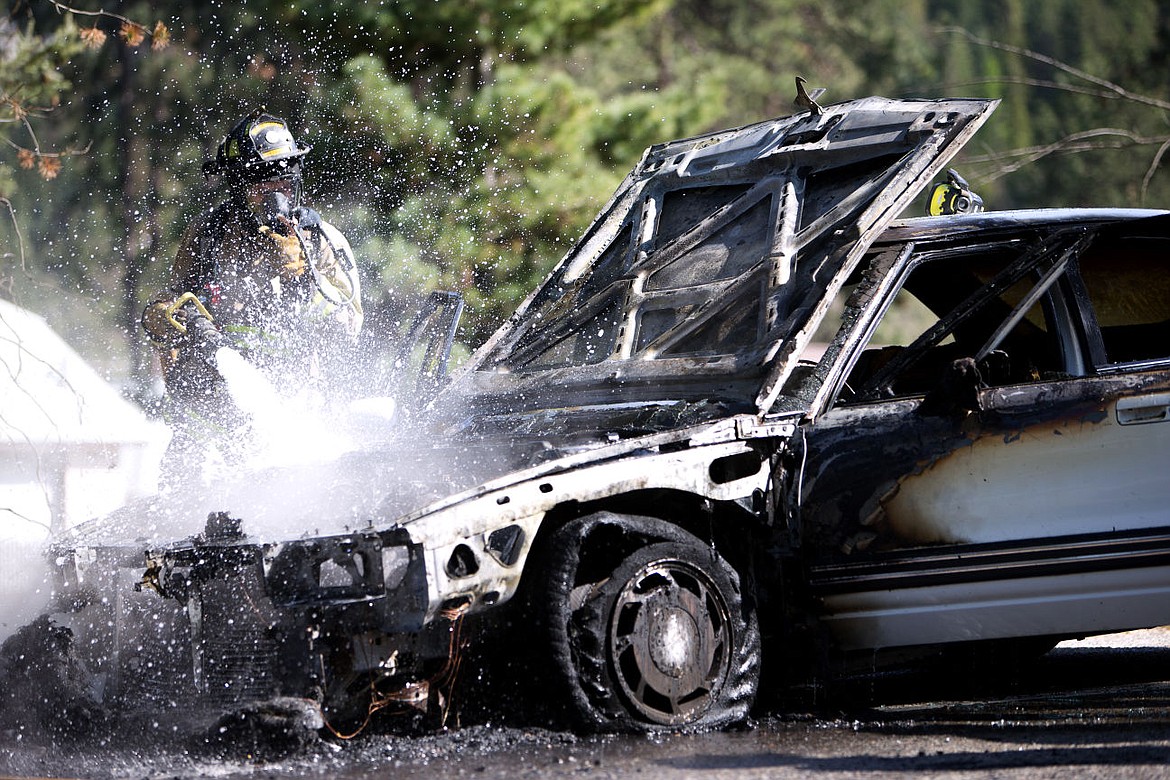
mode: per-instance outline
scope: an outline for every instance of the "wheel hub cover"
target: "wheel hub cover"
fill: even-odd
[[[653,610],[649,618],[651,625],[649,629],[649,651],[655,667],[664,674],[673,678],[680,678],[686,670],[689,660],[697,650],[700,642],[699,631],[694,619],[685,611],[677,608],[669,607]]]
[[[609,638],[615,653],[615,670],[620,685],[635,707],[657,723],[684,723],[706,708],[727,664],[730,639],[726,609],[706,575],[683,562],[667,560],[648,564],[627,581],[614,606]]]

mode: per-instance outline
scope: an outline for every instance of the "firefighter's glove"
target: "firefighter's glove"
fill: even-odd
[[[307,270],[307,265],[304,248],[298,236],[290,228],[286,234],[267,225],[262,225],[259,232],[272,242],[274,251],[267,254],[269,262],[273,265],[273,269],[280,277],[282,281],[291,282],[303,276]]]
[[[218,330],[210,320],[202,316],[196,315],[187,317],[186,325],[187,330],[184,336],[185,346],[190,346],[198,350],[206,350],[213,353],[220,348],[233,346],[232,340],[225,334]]]
[[[151,339],[157,346],[170,348],[176,346],[183,336],[183,332],[171,323],[168,313],[171,303],[170,301],[156,301],[147,306],[141,318],[141,324]]]
[[[197,306],[189,292],[176,299],[167,299],[156,301],[147,306],[142,317],[142,325],[157,346],[169,348],[180,348],[190,343],[193,335],[190,331],[193,322],[201,320],[214,329],[213,325],[207,318],[205,309],[201,310],[201,305]],[[191,298],[183,306],[178,304],[185,298]]]

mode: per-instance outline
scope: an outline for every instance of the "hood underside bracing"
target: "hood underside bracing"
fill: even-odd
[[[808,113],[651,147],[588,231],[510,320],[473,357],[446,394],[455,406],[484,414],[620,402],[712,400],[767,415],[836,292],[879,232],[926,186],[995,108],[996,100],[908,101],[874,97],[825,107],[821,113]]]

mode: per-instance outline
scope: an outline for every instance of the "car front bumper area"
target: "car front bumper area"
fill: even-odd
[[[73,631],[76,647],[104,703],[122,710],[152,706],[221,710],[278,696],[306,697],[322,702],[326,713],[353,715],[392,704],[423,706],[451,663],[462,613],[452,609],[426,622],[427,586],[423,552],[401,529],[330,536],[265,545],[248,543],[229,518],[211,519],[206,534],[174,546],[148,551],[105,548],[56,551],[61,612],[53,617]]]

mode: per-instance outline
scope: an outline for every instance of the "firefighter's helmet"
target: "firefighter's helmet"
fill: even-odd
[[[204,164],[203,171],[208,176],[222,173],[231,183],[245,183],[286,179],[293,179],[299,182],[303,157],[311,150],[310,146],[298,144],[285,121],[266,112],[262,109],[257,109],[241,120],[227,133],[217,148],[215,157]]]

